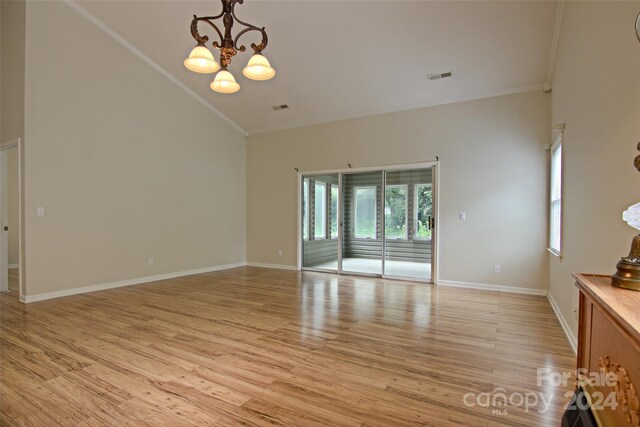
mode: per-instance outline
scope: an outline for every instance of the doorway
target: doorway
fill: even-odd
[[[355,275],[395,278],[434,283],[436,275],[437,236],[436,223],[437,201],[437,162],[374,168],[350,169],[319,172],[299,173],[299,269]]]
[[[21,193],[22,189],[22,174],[21,169],[22,155],[20,138],[0,144],[0,279],[0,292],[10,292],[22,298],[23,293],[22,284],[23,271],[22,266],[22,211],[21,207],[22,201]]]

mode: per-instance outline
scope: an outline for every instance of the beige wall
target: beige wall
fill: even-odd
[[[355,167],[410,163],[440,158],[440,279],[541,289],[547,289],[548,258],[546,254],[547,218],[547,152],[541,147],[549,142],[550,116],[550,97],[540,92],[528,92],[448,105],[419,109],[250,136],[247,153],[247,257],[250,262],[295,266],[296,262],[296,167],[302,171],[345,168],[349,162]],[[468,213],[465,223],[458,220],[459,210]],[[494,273],[494,264],[501,264],[503,273]],[[283,249],[282,258],[276,253]]]
[[[634,230],[622,221],[621,214],[630,205],[640,201],[640,175],[633,166],[633,158],[637,155],[636,146],[640,139],[640,45],[633,31],[633,23],[640,10],[640,2],[566,2],[564,12],[553,86],[552,101],[553,123],[566,123],[564,154],[564,259],[550,258],[550,292],[573,331],[577,334],[577,324],[572,309],[572,299],[578,296],[570,275],[571,271],[612,274],[620,257],[627,255]]]
[[[25,21],[25,1],[0,1],[1,17],[0,37],[1,41],[0,80],[0,142],[5,142],[24,135],[24,43]]]
[[[241,262],[245,260],[245,140],[240,134],[167,79],[61,2],[27,2],[25,150],[27,295],[31,295],[90,285]],[[45,217],[36,217],[36,207],[45,207]],[[154,257],[155,265],[148,265],[148,257]]]
[[[24,136],[24,52],[25,30],[25,1],[0,1],[0,131],[0,142],[7,142],[16,138]],[[8,224],[9,228],[8,239],[9,246],[8,261],[10,265],[18,264],[19,257],[18,200],[18,160],[17,149],[11,149],[7,151],[8,205]]]

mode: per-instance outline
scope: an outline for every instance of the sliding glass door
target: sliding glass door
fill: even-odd
[[[342,184],[344,205],[343,214],[342,271],[346,273],[354,273],[368,275],[382,275],[382,197],[383,174],[381,170],[373,172],[347,173],[342,174]]]
[[[333,174],[304,176],[302,180],[301,232],[302,238],[302,266],[307,268],[337,272],[339,268],[338,215],[340,195],[339,188],[339,174]]]
[[[432,275],[432,250],[433,206],[433,191],[432,168],[420,168],[422,169],[385,171],[385,196],[384,221],[385,225],[384,242],[384,276],[398,277],[431,281]]]
[[[320,173],[301,176],[300,218],[301,253],[301,267],[308,270],[317,270],[351,274],[401,278],[423,281],[432,281],[435,233],[434,206],[434,166],[428,166],[420,168],[403,168],[384,170],[351,171],[347,170],[335,173]]]

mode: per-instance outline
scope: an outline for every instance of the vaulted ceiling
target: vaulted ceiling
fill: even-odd
[[[252,133],[490,96],[540,88],[547,79],[558,3],[550,1],[273,1],[248,0],[235,8],[239,19],[266,28],[270,43],[264,53],[278,72],[275,78],[265,82],[246,80],[241,71],[250,57],[248,52],[238,54],[229,68],[241,85],[240,93],[226,95],[212,92],[209,87],[212,75],[199,75],[184,69],[183,61],[195,44],[188,29],[192,16],[214,15],[220,12],[220,1],[80,1],[79,5],[241,127]],[[453,78],[437,81],[427,81],[427,74],[453,70]],[[288,104],[289,110],[273,111],[271,105]],[[244,41],[255,41],[249,33]]]

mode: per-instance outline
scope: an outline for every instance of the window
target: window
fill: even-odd
[[[432,215],[432,184],[415,184],[415,198],[414,202],[415,210],[415,223],[414,238],[420,240],[427,240],[432,238],[432,231],[429,226],[429,219]]]
[[[331,198],[330,211],[330,238],[335,240],[338,236],[338,201],[339,193],[337,185],[331,185],[330,194]]]
[[[302,184],[302,204],[301,208],[302,216],[302,234],[303,240],[314,240],[337,239],[338,235],[338,206],[339,200],[338,185],[316,179],[312,178],[304,178]]]
[[[314,217],[314,240],[319,240],[326,239],[327,202],[326,195],[327,186],[325,182],[316,181],[315,186]]]
[[[551,185],[550,192],[550,224],[549,249],[555,256],[561,256],[562,234],[562,136],[562,132],[556,140],[551,149],[551,162],[550,181]]]
[[[302,207],[302,231],[304,240],[309,240],[309,217],[308,213],[309,209],[309,183],[308,179],[304,179],[303,182]]]
[[[356,238],[376,238],[376,186],[370,186],[366,187],[354,187],[354,233]]]
[[[385,239],[408,239],[407,220],[407,209],[408,189],[407,185],[387,185],[385,193]]]

